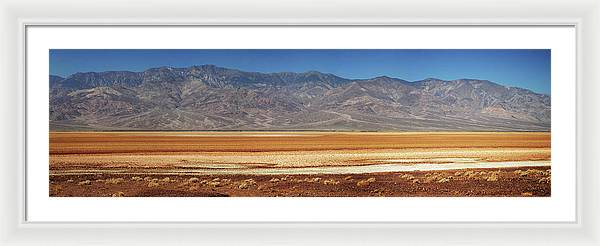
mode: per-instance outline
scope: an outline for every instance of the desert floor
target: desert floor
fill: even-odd
[[[550,133],[462,132],[428,132],[400,133],[378,132],[50,132],[50,196],[310,196],[347,196],[351,197],[370,196],[550,196]]]

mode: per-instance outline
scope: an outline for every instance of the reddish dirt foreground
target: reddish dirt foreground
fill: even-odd
[[[550,133],[536,132],[503,133],[495,132],[434,132],[402,133],[368,132],[364,133],[340,132],[50,132],[50,196],[289,196],[321,197],[406,196],[550,196]],[[381,172],[368,171],[370,167],[380,165],[397,166],[437,164],[466,168],[465,163],[474,168],[461,170],[417,169],[422,171],[402,172],[407,169],[387,169]],[[341,170],[346,167],[360,167],[359,174],[345,174],[341,172],[325,172],[322,168]],[[318,172],[296,172],[319,167]],[[478,163],[496,163],[486,169]],[[515,163],[509,166],[496,166],[501,162]],[[273,170],[286,171],[274,174]],[[524,167],[533,161],[533,166]]]
[[[211,197],[220,196],[273,197],[277,196],[288,197],[362,197],[375,196],[398,197],[408,196],[417,197],[487,197],[510,196],[551,196],[550,169],[546,167],[530,167],[528,168],[479,169],[423,172],[378,173],[343,175],[178,175],[174,176],[156,175],[147,175],[143,176],[98,174],[92,175],[72,175],[50,176],[50,196],[62,197],[66,196],[85,197],[122,196],[145,197],[177,197],[192,196]]]

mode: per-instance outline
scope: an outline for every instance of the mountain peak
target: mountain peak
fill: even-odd
[[[462,79],[457,79],[450,81],[453,82],[457,82],[476,83],[488,83],[497,84],[488,80],[478,79],[464,78],[460,78]]]
[[[547,131],[550,126],[550,98],[522,89],[509,89],[485,80],[459,79],[452,82],[433,78],[412,82],[386,76],[381,76],[369,79],[346,79],[332,74],[315,71],[271,73],[249,72],[207,64],[181,68],[163,67],[152,68],[141,72],[117,71],[77,73],[66,78],[51,76],[50,117],[52,126],[77,125],[84,128],[106,129],[185,130],[295,130],[301,129],[324,130],[390,130],[394,131],[411,130],[450,130]]]
[[[429,78],[425,78],[425,79],[419,81],[428,82],[448,82],[448,81],[436,78],[430,77]]]

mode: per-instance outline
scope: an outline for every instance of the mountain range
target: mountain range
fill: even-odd
[[[314,71],[299,73],[286,72],[278,73],[249,72],[209,65],[182,68],[164,67],[152,68],[141,72],[117,71],[75,73],[65,78],[53,75],[49,76],[50,96],[50,130],[335,130],[366,131],[550,131],[551,111],[550,96],[521,88],[504,86],[490,81],[474,79],[443,80],[432,78],[412,82],[384,76],[367,79],[348,79],[331,74]]]

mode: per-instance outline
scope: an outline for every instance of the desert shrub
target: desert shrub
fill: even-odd
[[[538,181],[538,183],[550,183],[550,177],[542,177],[544,178],[540,178]]]
[[[177,186],[179,187],[183,187],[191,184],[195,184],[199,182],[199,179],[195,177],[191,177],[193,178],[186,179],[185,178],[183,183],[182,181],[182,183]],[[172,179],[171,182],[173,181]]]
[[[217,178],[210,181],[209,180],[206,184],[212,187],[221,187],[229,184],[232,181],[229,179],[221,179]]]
[[[337,181],[334,179],[328,179],[330,180],[325,180],[322,182],[326,185],[335,185],[339,184],[339,181]]]
[[[149,182],[148,185],[149,188],[156,187],[160,186],[158,185],[160,184],[156,181],[153,180]]]
[[[105,180],[105,184],[118,184],[124,181],[124,179],[122,178],[110,178]]]
[[[375,196],[380,196],[385,195],[383,194],[387,192],[383,189],[376,189],[370,192],[371,193],[377,195]]]
[[[247,189],[255,185],[256,185],[256,181],[253,180],[255,179],[244,179],[246,180],[242,180],[238,186],[238,189]]]
[[[491,182],[499,181],[498,180],[498,176],[494,174],[490,176],[486,179],[486,181]]]
[[[471,171],[467,171],[463,173],[463,177],[465,177],[469,179],[476,179],[479,174],[478,172]]]
[[[443,183],[450,182],[450,180],[446,178],[442,178],[438,180],[437,183]]]
[[[115,193],[114,193],[110,196],[115,197],[124,197],[125,195],[125,193],[120,191]]]
[[[312,183],[315,182],[319,182],[323,179],[319,177],[311,178],[306,177],[304,180],[306,182]]]
[[[357,182],[357,186],[362,187],[360,186],[365,186],[369,185],[377,180],[374,178],[369,178],[365,180],[361,180]]]
[[[142,181],[143,179],[143,178],[136,176],[130,178],[132,179],[130,180],[135,181]]]
[[[414,179],[414,176],[409,174],[404,174],[400,177],[407,180],[411,180]]]

